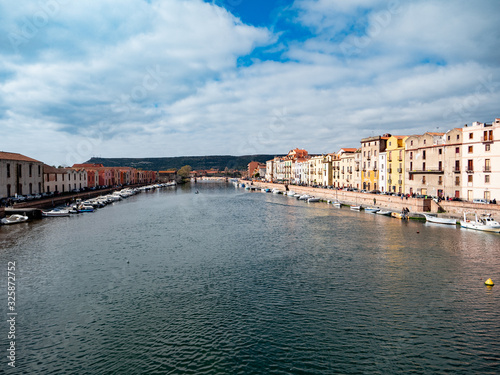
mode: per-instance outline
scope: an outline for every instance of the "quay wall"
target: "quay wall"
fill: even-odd
[[[464,212],[475,212],[479,214],[487,214],[491,213],[495,218],[500,219],[500,205],[488,204],[474,204],[470,202],[442,201],[438,204],[433,200],[429,198],[402,198],[397,196],[393,196],[336,190],[289,185],[288,189],[301,194],[306,194],[326,200],[336,200],[349,205],[375,206],[392,211],[399,212],[406,207],[410,210],[410,213],[425,213],[423,212],[435,213],[444,212],[443,216],[462,217]],[[253,181],[253,186],[260,188],[275,188],[285,192],[285,186],[281,184]],[[249,182],[242,180],[241,182],[246,184]]]

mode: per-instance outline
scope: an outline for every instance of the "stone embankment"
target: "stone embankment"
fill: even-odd
[[[403,198],[396,196],[354,192],[339,190],[307,187],[303,186],[288,185],[288,190],[292,190],[297,193],[310,195],[321,199],[334,201],[337,200],[345,204],[351,205],[374,206],[396,212],[400,212],[405,207],[409,209],[411,213],[438,213],[444,211],[443,216],[447,216],[459,218],[463,217],[463,212],[475,212],[478,214],[492,214],[495,218],[500,219],[500,206],[493,204],[474,204],[470,202],[442,201],[438,203],[429,198]],[[260,188],[275,188],[285,192],[285,185],[265,182],[253,181],[253,186]],[[246,184],[250,181],[241,180],[241,182]]]

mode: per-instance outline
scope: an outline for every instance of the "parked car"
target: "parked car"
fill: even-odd
[[[488,204],[488,202],[484,199],[475,199],[474,198],[473,203],[480,204]]]

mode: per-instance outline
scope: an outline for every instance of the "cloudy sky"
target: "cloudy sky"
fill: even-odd
[[[306,148],[310,153],[333,152],[342,147],[358,147],[360,138],[383,133],[416,134],[428,131],[443,131],[475,121],[490,122],[500,115],[500,2],[495,0],[461,1],[422,0],[410,1],[341,0],[105,0],[82,2],[63,0],[25,0],[22,6],[12,1],[0,1],[0,150],[21,153],[51,164],[68,165],[94,157],[144,157],[267,153],[280,154],[296,147]]]

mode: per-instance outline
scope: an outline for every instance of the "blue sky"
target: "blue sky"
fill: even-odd
[[[383,133],[414,134],[438,130],[443,131],[475,121],[490,122],[500,115],[500,33],[496,20],[500,10],[500,2],[492,0],[467,1],[421,0],[417,1],[341,0],[156,0],[91,1],[84,4],[65,0],[27,1],[21,7],[12,2],[0,2],[0,150],[21,153],[51,164],[64,165],[85,161],[92,156],[113,157],[148,157],[219,154],[239,155],[261,153],[282,154],[295,147],[305,148],[312,153],[334,152],[343,147],[358,147],[360,138]]]

